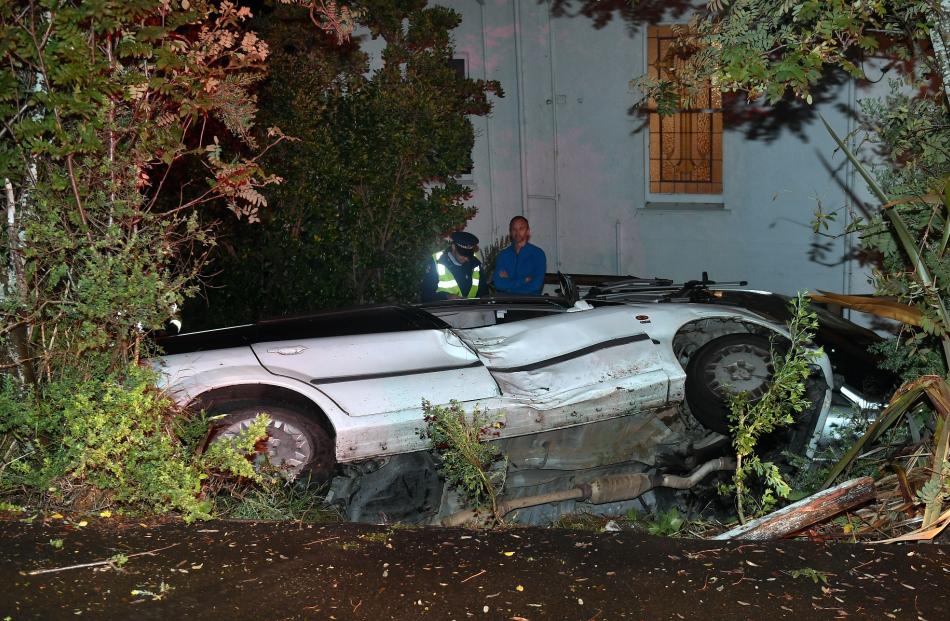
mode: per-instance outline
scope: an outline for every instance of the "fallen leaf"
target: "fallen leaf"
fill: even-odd
[[[522,592],[524,591],[524,587],[522,585],[518,585],[517,584],[516,589],[518,592]]]
[[[63,519],[64,516],[61,514],[57,512],[58,513],[53,513],[51,516],[51,518],[56,519]]]
[[[79,527],[84,527],[88,525],[88,521],[86,520],[82,520],[75,524]]]
[[[503,554],[508,557],[510,557],[514,555],[516,553],[513,551],[504,551]]]
[[[108,510],[104,510],[99,513],[100,517],[104,518],[108,518],[112,517],[112,512]]]

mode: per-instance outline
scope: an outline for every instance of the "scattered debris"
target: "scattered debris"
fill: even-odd
[[[114,557],[108,559],[92,562],[54,568],[40,569],[23,572],[26,575],[36,575],[60,572],[69,570],[105,566],[119,566],[125,563],[129,559],[135,557],[148,555],[153,556],[158,552],[177,546],[178,542],[164,547],[142,552],[126,555],[118,555],[121,559]]]

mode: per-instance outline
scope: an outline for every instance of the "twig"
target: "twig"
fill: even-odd
[[[460,584],[467,582],[473,579],[486,573],[486,570],[482,569],[482,570],[475,574],[461,581]]]
[[[106,565],[110,565],[116,561],[112,558],[104,560],[54,568],[33,570],[25,573],[28,575],[35,575],[59,572],[74,569],[86,568]],[[154,555],[158,552],[177,546],[180,543],[175,543],[164,547],[128,555],[125,558],[131,558],[146,555]]]
[[[337,539],[339,539],[339,536],[332,536],[334,537],[330,537],[322,539],[317,540],[303,544],[305,546],[311,545],[313,544],[320,543]]]

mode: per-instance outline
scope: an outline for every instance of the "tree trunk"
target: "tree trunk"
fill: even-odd
[[[874,480],[870,477],[863,477],[845,482],[835,487],[820,492],[786,507],[721,534],[714,538],[718,540],[738,539],[762,541],[781,538],[838,514],[851,508],[867,503],[875,498]]]
[[[4,179],[4,185],[7,207],[7,236],[10,258],[9,272],[8,281],[7,292],[19,298],[21,302],[25,302],[26,289],[23,258],[19,248],[19,232],[16,223],[16,202],[12,182],[8,179]],[[10,332],[10,339],[13,346],[11,353],[12,362],[20,375],[20,379],[35,389],[36,385],[36,378],[32,365],[28,342],[28,326],[24,323],[14,327]]]
[[[935,28],[930,31],[931,39],[935,54],[935,60],[943,82],[945,96],[950,102],[950,0],[934,0],[934,14]]]

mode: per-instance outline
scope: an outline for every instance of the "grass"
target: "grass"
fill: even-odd
[[[293,521],[309,523],[341,522],[342,517],[337,509],[326,505],[324,501],[324,488],[312,484],[306,478],[297,481],[265,486],[255,486],[239,491],[234,491],[217,499],[219,512],[222,517],[233,519],[268,521]]]

